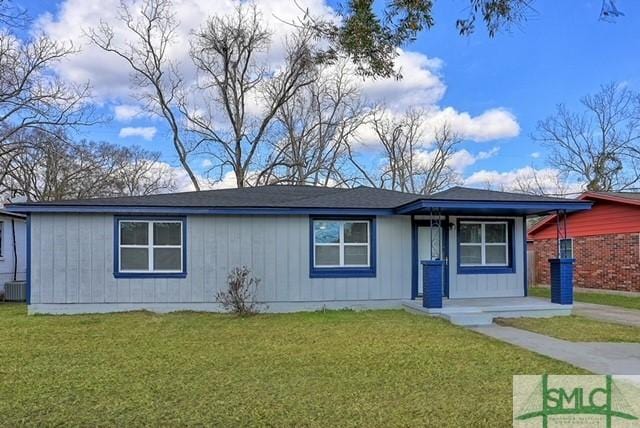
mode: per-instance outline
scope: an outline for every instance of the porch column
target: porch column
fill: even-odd
[[[421,262],[423,269],[423,307],[433,309],[438,308],[442,308],[443,304],[442,299],[443,270],[444,262],[441,260],[425,260]]]
[[[551,298],[552,303],[567,305],[573,304],[573,267],[575,259],[571,258],[557,258],[553,259],[549,259],[550,266]]]

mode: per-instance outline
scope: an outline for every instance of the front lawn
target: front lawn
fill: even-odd
[[[615,294],[592,292],[574,292],[574,300],[578,302],[591,303],[604,305],[617,306],[625,308],[640,310],[640,297],[636,296],[628,296]],[[532,287],[528,289],[530,296],[550,298],[550,289],[546,287]]]
[[[560,316],[562,317],[542,318],[521,318],[501,319],[495,320],[498,324],[522,329],[566,340],[577,342],[640,342],[640,328],[599,321],[579,316]]]
[[[577,374],[585,371],[488,338],[438,319],[412,315],[402,311],[336,312],[256,316],[248,319],[201,313],[152,314],[141,312],[122,314],[81,316],[26,316],[25,306],[5,304],[0,305],[0,425],[6,426],[29,425],[52,426],[138,425],[293,426],[506,426],[511,424],[512,382],[513,374]]]

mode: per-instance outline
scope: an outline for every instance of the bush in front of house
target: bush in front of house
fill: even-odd
[[[228,289],[220,291],[216,294],[216,301],[220,303],[228,311],[241,316],[246,316],[255,314],[259,312],[257,305],[256,298],[257,289],[260,283],[260,279],[253,277],[250,270],[245,266],[233,268],[227,278]]]

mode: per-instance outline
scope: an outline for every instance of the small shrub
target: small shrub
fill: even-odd
[[[233,268],[227,278],[228,288],[223,291],[219,291],[216,296],[216,301],[222,304],[225,310],[241,316],[246,316],[255,314],[259,312],[256,301],[256,295],[257,289],[260,283],[260,279],[255,278],[251,275],[251,271],[245,266]]]

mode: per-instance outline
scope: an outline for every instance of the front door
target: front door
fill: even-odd
[[[417,246],[417,260],[413,261],[418,264],[417,275],[418,294],[421,295],[423,291],[423,267],[420,261],[427,260],[447,260],[446,251],[446,243],[443,239],[443,231],[440,225],[431,225],[429,221],[421,221],[416,224],[417,234],[416,232]],[[447,273],[448,269],[445,270],[443,289],[444,296],[448,296],[448,286]]]

